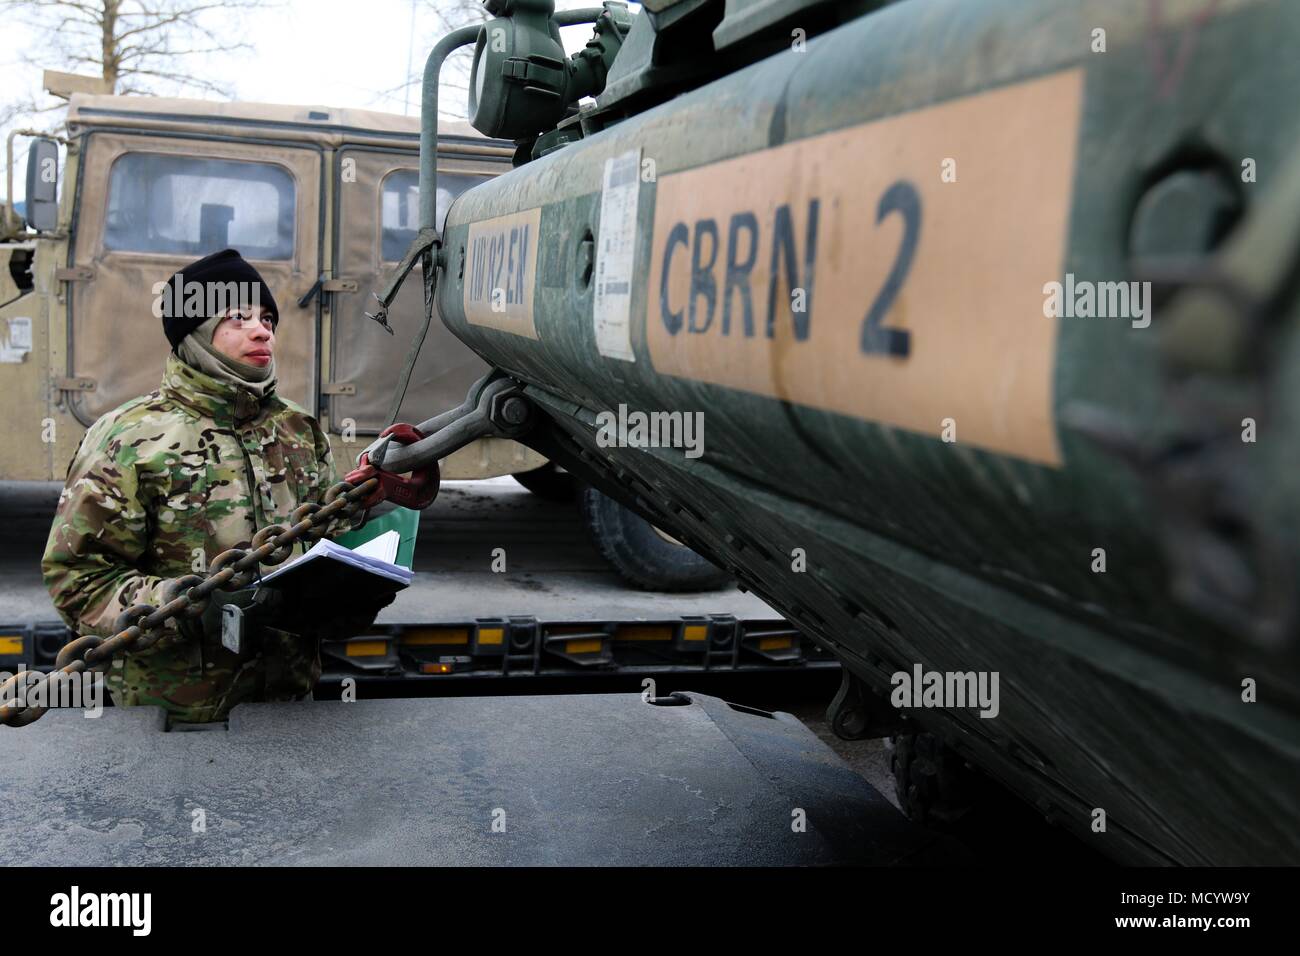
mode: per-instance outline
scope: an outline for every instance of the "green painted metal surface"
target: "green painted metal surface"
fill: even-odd
[[[604,116],[605,129],[462,195],[448,215],[436,295],[449,328],[491,364],[526,383],[547,420],[526,440],[733,571],[883,695],[899,670],[998,671],[1002,684],[998,718],[959,709],[917,711],[914,716],[1064,825],[1120,860],[1192,863],[1300,863],[1300,654],[1297,650],[1300,312],[1295,283],[1300,205],[1300,122],[1291,92],[1300,87],[1300,6],[1275,0],[1173,3],[903,0],[632,117]],[[639,161],[628,338],[634,361],[601,353],[594,320],[607,163],[633,152]],[[515,249],[490,252],[503,216],[536,216],[534,256],[527,335],[468,306],[486,261],[513,275]],[[705,452],[601,445],[596,415],[618,408],[704,413]],[[1145,318],[1044,317],[1046,282],[1135,282],[1150,277],[1156,298]],[[744,233],[782,275],[818,277],[807,312],[773,303],[798,283],[749,287],[755,330],[746,335],[744,292],[725,273],[747,261]],[[846,299],[842,286],[856,269],[884,281]],[[1006,261],[1008,249],[1053,262],[1045,274]],[[928,401],[954,420],[956,441],[945,441],[940,414],[917,419]],[[756,195],[790,195],[785,221]],[[766,318],[795,327],[761,346]],[[1005,290],[1010,316],[986,308]],[[1258,685],[1255,703],[1242,700],[1246,679]],[[1107,832],[1093,830],[1096,809],[1106,810]],[[955,159],[956,181],[942,179],[946,159]]]

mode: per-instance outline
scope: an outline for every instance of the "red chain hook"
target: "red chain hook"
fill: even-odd
[[[372,477],[379,478],[379,486],[363,503],[363,508],[368,509],[384,501],[415,510],[421,509],[432,503],[439,491],[440,475],[437,459],[423,468],[415,470],[408,476],[385,471],[370,464],[368,452],[363,452],[358,462],[358,467],[349,473],[344,480],[356,485]],[[397,423],[381,431],[380,438],[390,436],[399,445],[410,445],[427,437],[411,424]]]

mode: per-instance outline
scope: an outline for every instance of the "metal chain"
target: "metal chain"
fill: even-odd
[[[257,564],[272,566],[285,562],[297,541],[314,543],[327,534],[326,525],[338,516],[353,524],[364,512],[363,501],[377,488],[380,480],[372,477],[354,487],[344,480],[328,488],[323,504],[305,503],[291,513],[292,526],[271,525],[258,531],[251,541],[252,550],[229,549],[214,558],[206,576],[194,574],[172,579],[163,587],[161,608],[142,603],[129,608],[117,617],[114,636],[105,640],[96,635],[80,635],[60,649],[52,672],[21,671],[0,685],[0,701],[16,696],[17,684],[24,683],[28,698],[43,681],[48,686],[57,674],[75,675],[89,670],[103,674],[118,653],[146,650],[163,637],[162,628],[171,619],[199,617],[207,607],[211,593],[229,586],[233,591],[247,586],[255,580]],[[15,703],[0,705],[0,724],[23,727],[40,718],[50,708],[41,706],[20,706]],[[45,700],[51,699],[49,686],[45,688]]]

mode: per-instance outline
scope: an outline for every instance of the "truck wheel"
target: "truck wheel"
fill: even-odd
[[[637,588],[654,591],[700,591],[720,589],[730,583],[730,576],[685,546],[663,533],[637,514],[590,486],[584,486],[579,495],[580,508],[593,540],[602,555],[624,579]]]
[[[548,501],[567,502],[573,499],[576,489],[576,482],[571,474],[561,469],[552,462],[548,462],[540,468],[512,475],[517,482],[532,493]]]
[[[983,789],[977,773],[954,751],[933,734],[922,732],[899,734],[890,738],[891,766],[895,781],[895,792],[902,811],[914,822],[939,829],[950,829],[975,809]]]

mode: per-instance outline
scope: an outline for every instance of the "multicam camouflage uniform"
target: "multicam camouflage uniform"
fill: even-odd
[[[320,502],[337,475],[326,436],[306,410],[272,393],[259,404],[253,395],[198,371],[170,354],[160,389],[130,401],[103,416],[88,430],[72,462],[42,562],[45,583],[62,618],[82,634],[112,635],[117,615],[136,603],[160,604],[164,580],[203,571],[218,554],[232,547],[248,548],[256,531],[271,524],[289,525],[292,510],[309,501]],[[240,701],[298,699],[308,694],[321,673],[317,637],[266,628],[237,655],[223,647],[215,627],[198,636],[199,628],[170,621],[163,637],[152,648],[116,658],[105,680],[117,705],[162,705],[175,721],[198,722],[222,719]]]

